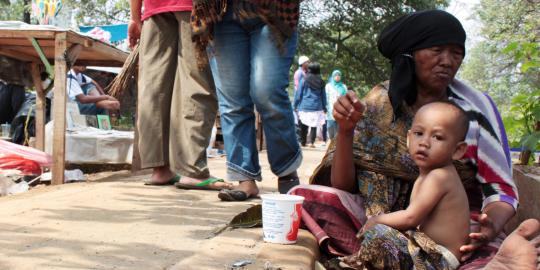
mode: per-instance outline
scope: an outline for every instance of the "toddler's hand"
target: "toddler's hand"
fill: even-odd
[[[376,216],[373,216],[368,219],[362,228],[361,233],[363,233],[368,230],[375,226],[377,224],[376,220]]]

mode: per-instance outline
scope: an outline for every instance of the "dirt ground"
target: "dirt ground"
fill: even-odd
[[[0,269],[227,269],[233,261],[248,256],[259,256],[248,250],[263,241],[259,230],[249,232],[255,235],[248,237],[251,244],[244,244],[237,250],[212,250],[209,254],[221,259],[210,264],[197,254],[208,254],[208,247],[224,239],[212,238],[214,231],[228,222],[233,216],[259,201],[225,203],[218,200],[216,192],[208,191],[187,191],[169,187],[151,187],[142,185],[142,181],[150,176],[148,171],[137,174],[124,172],[102,173],[92,176],[93,181],[34,189],[24,194],[0,198],[0,255]],[[306,182],[324,154],[324,148],[304,148],[304,163],[299,171],[302,182]],[[260,155],[263,172],[262,192],[272,192],[276,190],[276,178],[270,171],[265,152]],[[225,157],[211,158],[209,163],[213,176],[225,177]],[[225,237],[231,237],[243,238],[242,233],[226,232]],[[294,253],[305,252],[304,257],[314,256],[301,247]],[[273,246],[259,246],[263,249],[271,250]],[[228,255],[220,257],[220,252]],[[238,256],[229,255],[230,251]]]

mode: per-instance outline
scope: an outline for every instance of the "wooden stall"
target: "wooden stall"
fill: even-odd
[[[36,135],[36,148],[43,151],[45,139],[45,94],[41,86],[40,73],[43,69],[54,76],[54,97],[55,101],[52,110],[52,115],[54,120],[53,137],[53,151],[52,184],[64,184],[65,153],[66,111],[66,102],[67,98],[66,87],[66,74],[73,65],[121,67],[128,56],[128,53],[116,48],[111,45],[81,34],[72,31],[51,29],[22,29],[0,28],[0,54],[28,64],[36,90],[36,115],[35,119]]]

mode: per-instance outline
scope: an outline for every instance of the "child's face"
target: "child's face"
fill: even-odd
[[[456,133],[457,117],[456,113],[444,110],[430,109],[424,110],[419,110],[415,117],[411,128],[408,132],[408,142],[409,152],[417,166],[420,168],[424,168],[429,170],[442,167],[451,163],[460,141],[457,137]]]

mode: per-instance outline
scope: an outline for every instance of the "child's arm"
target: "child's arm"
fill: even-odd
[[[446,194],[449,190],[448,177],[451,177],[447,171],[443,169],[435,169],[427,175],[417,187],[415,198],[410,203],[407,209],[373,217],[368,220],[363,229],[364,231],[377,224],[383,224],[398,230],[406,230],[414,228],[421,224],[439,202]]]

